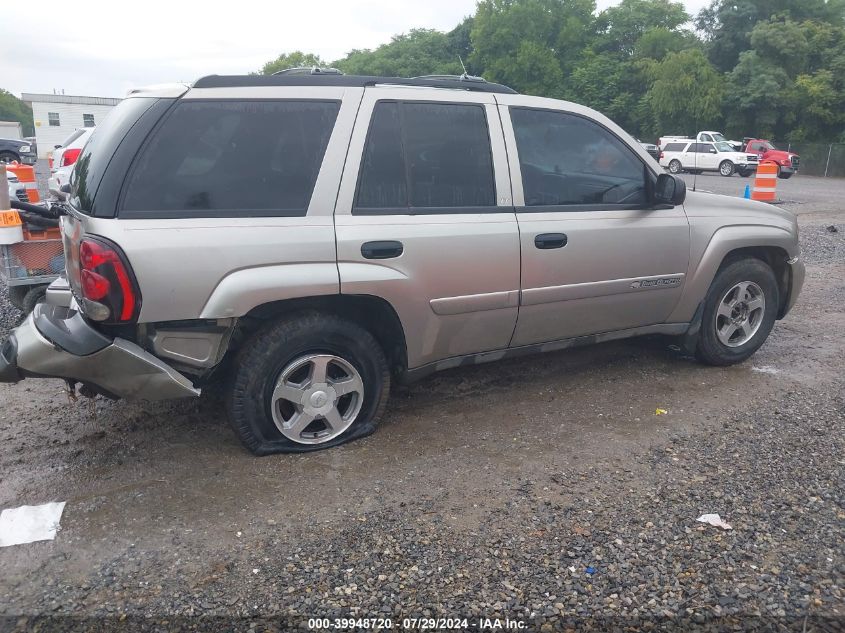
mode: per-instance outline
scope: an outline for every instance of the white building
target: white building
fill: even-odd
[[[48,153],[53,151],[54,147],[60,144],[77,128],[96,126],[121,99],[100,97],[23,93],[22,100],[30,104],[33,111],[34,126],[39,158],[46,158]]]

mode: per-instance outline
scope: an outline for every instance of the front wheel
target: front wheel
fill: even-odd
[[[390,384],[387,360],[379,344],[368,331],[354,323],[333,315],[303,311],[273,323],[253,336],[239,353],[227,397],[229,419],[238,437],[249,450],[258,455],[286,452],[302,452],[331,447],[368,435],[375,430],[377,421],[386,405]]]
[[[673,159],[668,166],[669,172],[673,174],[679,174],[682,170],[682,166],[679,160]]]
[[[775,322],[779,304],[778,286],[773,271],[766,263],[754,258],[748,258],[735,261],[722,268],[717,274],[704,301],[704,308],[696,355],[703,362],[713,365],[732,365],[746,360],[765,342]]]
[[[734,164],[730,160],[726,160],[721,163],[719,167],[719,171],[722,176],[728,177],[732,176],[735,170]]]
[[[795,172],[784,172],[780,170],[780,167],[778,173],[778,178],[783,179],[788,179],[792,177],[794,173]]]
[[[737,170],[737,172],[741,177],[745,178],[749,177],[752,172],[750,171],[752,170],[746,169],[741,168]]]
[[[10,164],[14,162],[20,162],[20,157],[16,154],[12,152],[8,151],[0,152],[0,164]]]

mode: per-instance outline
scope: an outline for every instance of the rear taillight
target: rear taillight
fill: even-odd
[[[53,169],[53,157],[51,153],[48,157],[48,165],[51,170]]]
[[[69,166],[74,164],[81,153],[81,149],[67,149],[62,154],[60,163],[59,167]]]
[[[664,158],[664,153],[662,150],[659,154],[659,158],[662,159]]]
[[[86,237],[81,240],[79,247],[79,281],[78,288],[82,295],[81,302],[84,313],[93,320],[111,323],[124,323],[133,321],[139,314],[141,303],[141,297],[133,274],[124,256],[118,247],[103,238]]]

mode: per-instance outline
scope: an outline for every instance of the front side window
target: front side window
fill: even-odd
[[[702,140],[705,141],[713,141],[713,137],[711,135],[707,134],[703,134],[702,136]]]
[[[83,114],[83,127],[94,127],[95,123],[94,114]]]
[[[496,202],[491,149],[485,113],[481,105],[463,104],[379,101],[374,110],[362,161],[354,214],[421,213],[456,212],[461,209],[495,206]]]
[[[645,165],[627,145],[601,125],[584,117],[562,112],[511,107],[510,112],[517,144],[526,206],[583,205],[643,205],[647,200],[645,184]]]
[[[305,216],[340,106],[336,101],[222,101],[184,101],[178,104],[142,150],[131,173],[125,190],[122,212],[135,217],[196,217]]]
[[[48,121],[50,126],[60,126],[60,117],[59,113],[53,112],[48,112]]]
[[[697,153],[714,153],[714,145],[707,143],[699,143],[697,146]]]

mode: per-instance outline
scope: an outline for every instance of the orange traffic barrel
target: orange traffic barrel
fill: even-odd
[[[7,164],[7,170],[16,174],[21,183],[25,185],[27,192],[28,201],[31,203],[36,203],[40,202],[40,196],[38,190],[35,174],[35,170],[33,166],[15,163]]]
[[[754,200],[769,202],[775,201],[776,197],[776,188],[778,167],[774,162],[764,161],[759,164],[757,168],[753,191],[751,197]]]

